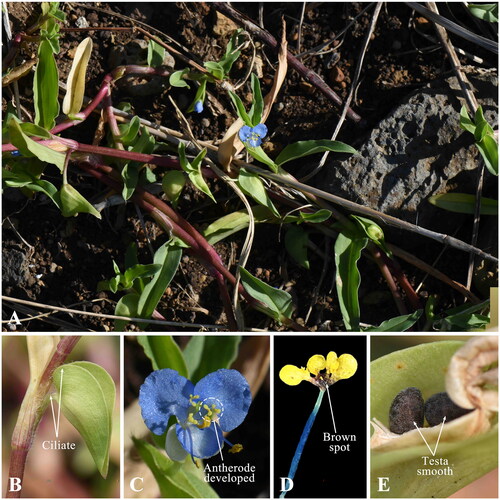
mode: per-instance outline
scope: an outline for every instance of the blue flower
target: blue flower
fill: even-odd
[[[208,458],[218,453],[226,440],[233,447],[232,452],[241,450],[241,445],[233,446],[224,438],[223,433],[233,430],[244,421],[251,403],[251,395],[249,386],[246,380],[238,371],[229,369],[220,369],[205,376],[195,385],[172,369],[162,369],[151,373],[140,388],[139,401],[146,426],[156,435],[165,434],[170,416],[175,416],[178,422],[169,428],[166,439],[166,452],[172,460],[183,460],[187,454],[199,458]]]
[[[259,124],[254,127],[250,127],[245,124],[239,131],[239,136],[240,140],[248,146],[253,147],[259,147],[262,142],[262,139],[268,134],[268,130],[265,124]]]
[[[202,112],[204,108],[203,107],[203,102],[201,101],[197,101],[194,105],[194,111],[198,113],[200,113]]]

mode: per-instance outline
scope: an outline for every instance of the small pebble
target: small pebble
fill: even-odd
[[[345,77],[345,76],[342,70],[337,66],[335,66],[330,70],[329,77],[332,82],[339,83],[344,81]]]
[[[86,18],[82,16],[81,16],[76,20],[75,24],[77,28],[88,28],[89,26],[89,24]]]

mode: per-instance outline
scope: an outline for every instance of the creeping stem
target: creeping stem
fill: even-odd
[[[291,480],[293,480],[304,448],[318,412],[325,392],[325,390],[320,390],[318,397],[312,412],[307,421],[305,425],[293,458],[291,464],[289,472],[287,477]],[[279,498],[285,498],[287,491],[282,491]]]

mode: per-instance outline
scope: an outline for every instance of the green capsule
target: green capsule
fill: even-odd
[[[171,170],[164,175],[162,181],[162,187],[168,199],[175,205],[180,197],[186,181],[184,173],[178,170]]]

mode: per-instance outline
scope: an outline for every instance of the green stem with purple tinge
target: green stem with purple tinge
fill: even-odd
[[[47,405],[47,394],[52,383],[52,376],[55,369],[62,365],[80,338],[80,336],[67,336],[60,340],[52,357],[42,375],[35,391],[26,394],[23,400],[15,427],[12,435],[11,444],[11,451],[9,469],[9,477],[6,495],[7,498],[20,498],[22,489],[22,484],[27,456],[32,445],[39,424]],[[10,491],[11,482],[15,477],[18,481],[21,488],[16,491]]]

